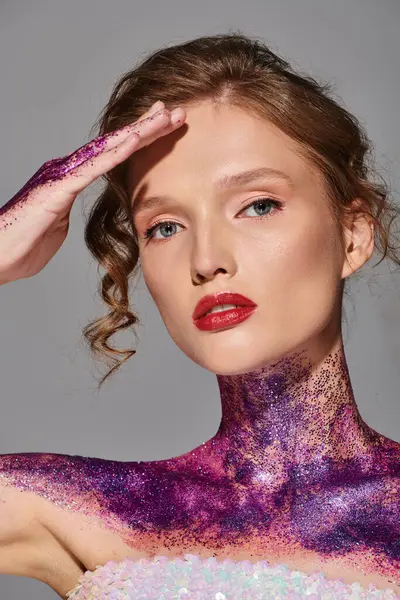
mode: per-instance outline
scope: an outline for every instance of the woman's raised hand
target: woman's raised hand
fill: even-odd
[[[0,208],[0,284],[33,276],[42,270],[61,246],[68,233],[70,213],[75,199],[80,192],[97,178],[128,158],[130,154],[178,128],[183,122],[185,115],[183,108],[177,108],[172,111],[167,110],[162,102],[158,101],[138,121],[120,129],[96,138],[68,155],[45,162],[13,198]]]

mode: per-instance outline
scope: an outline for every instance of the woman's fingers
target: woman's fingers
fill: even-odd
[[[64,179],[63,191],[75,196],[97,178],[127,159],[129,155],[152,142],[156,139],[171,132],[182,124],[184,116],[183,108],[178,108],[170,113],[167,109],[162,109],[128,127],[128,132],[120,131],[110,144],[99,150],[96,146],[87,148],[84,155],[77,157],[78,165],[70,165],[68,176]]]
[[[58,167],[62,165],[64,174],[77,167],[88,159],[100,153],[108,150],[116,146],[129,136],[135,129],[139,130],[142,123],[149,119],[153,119],[155,114],[161,110],[166,110],[163,103],[158,101],[139,119],[135,122],[112,131],[104,135],[98,136],[67,155],[55,158],[45,162],[42,168],[46,167],[46,171],[50,167]]]

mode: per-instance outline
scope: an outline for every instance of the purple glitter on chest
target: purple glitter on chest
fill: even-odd
[[[199,543],[216,549],[231,545],[238,547],[253,536],[267,540],[272,527],[282,522],[282,536],[289,544],[295,542],[303,548],[329,557],[338,556],[365,548],[390,562],[397,573],[400,565],[400,446],[369,428],[352,408],[351,397],[334,397],[335,381],[331,381],[332,399],[327,392],[327,386],[310,385],[309,377],[300,371],[287,377],[282,369],[270,379],[264,372],[226,377],[218,376],[222,405],[221,425],[213,438],[192,451],[177,458],[148,462],[122,462],[88,457],[33,453],[2,456],[1,467],[4,479],[18,488],[34,492],[69,510],[85,510],[84,497],[95,496],[101,514],[115,517],[130,530],[170,540],[171,546]],[[321,388],[325,391],[324,399],[316,400]]]

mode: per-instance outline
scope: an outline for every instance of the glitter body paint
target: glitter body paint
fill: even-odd
[[[37,199],[33,193],[38,191],[40,186],[50,184],[55,181],[58,182],[67,176],[72,170],[101,153],[104,149],[105,143],[105,135],[91,142],[65,157],[55,158],[44,163],[39,169],[26,183],[5,205],[0,208],[0,231],[6,229],[16,221],[22,218],[24,205],[30,202],[37,204]]]
[[[139,549],[151,540],[154,554],[161,545],[182,554],[185,550],[201,546],[214,552],[228,548],[230,554],[249,544],[259,556],[272,550],[285,556],[292,551],[310,551],[331,562],[350,555],[361,571],[383,574],[396,584],[400,584],[400,445],[371,429],[361,418],[355,406],[344,354],[329,356],[313,375],[299,355],[251,373],[229,376],[217,376],[222,401],[222,421],[215,436],[194,450],[176,458],[147,462],[126,462],[78,456],[32,453],[1,456],[1,479],[9,485],[38,494],[65,509],[98,516],[112,529],[111,520],[120,524],[118,531],[126,542]]]

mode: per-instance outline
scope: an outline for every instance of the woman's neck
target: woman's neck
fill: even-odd
[[[227,376],[217,375],[222,405],[222,418],[219,429],[211,441],[213,450],[223,460],[225,472],[239,483],[253,484],[257,481],[279,485],[288,477],[294,482],[298,477],[299,485],[305,476],[309,484],[313,476],[322,484],[324,476],[337,471],[333,464],[356,463],[360,469],[360,460],[369,460],[374,431],[362,419],[355,402],[341,337],[336,346],[319,360],[313,360],[303,351],[261,369],[244,374]]]

